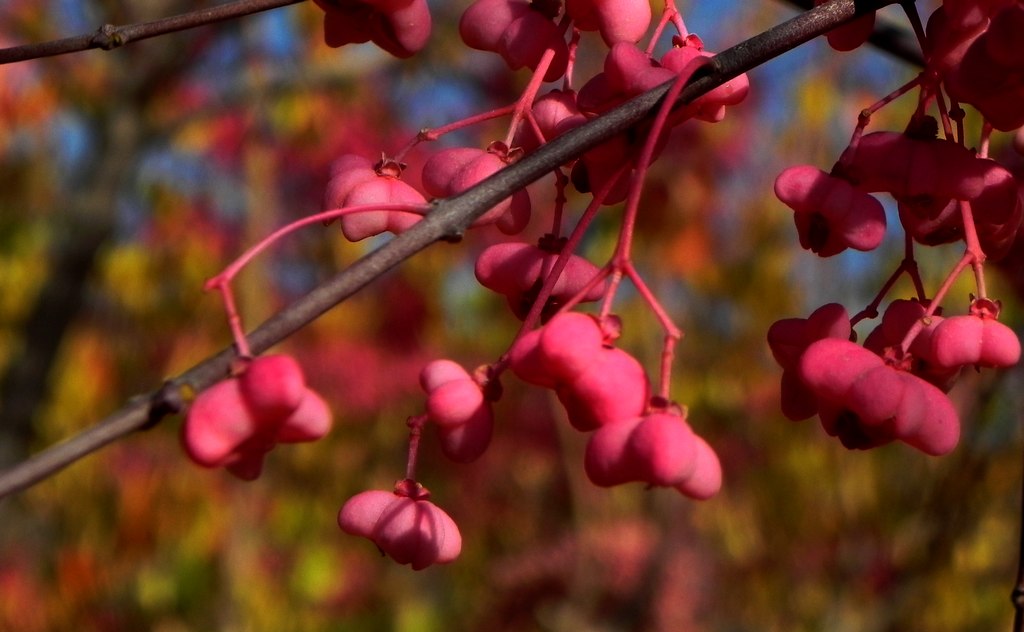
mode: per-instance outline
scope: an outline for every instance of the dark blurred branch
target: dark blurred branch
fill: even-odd
[[[457,196],[437,201],[435,209],[409,230],[371,252],[268,319],[248,336],[253,353],[260,353],[299,330],[394,267],[435,242],[458,238],[471,222],[501,200],[604,141],[643,121],[658,105],[671,86],[670,81],[541,146],[538,150]],[[26,488],[90,453],[134,431],[145,428],[184,408],[189,391],[200,392],[225,377],[236,351],[229,347],[167,382],[160,390],[133,399],[123,408],[88,429],[0,474],[0,498]],[[688,103],[739,74],[750,70],[872,9],[891,4],[893,0],[832,0],[718,54],[694,76],[678,98],[681,103]]]
[[[301,2],[305,0],[239,0],[227,4],[142,23],[118,26],[109,24],[101,26],[93,33],[44,42],[0,49],[0,64],[4,64],[94,49],[110,50],[137,41],[210,24]]]
[[[894,24],[876,21],[875,31],[868,41],[874,46],[908,63],[920,67],[924,67],[924,58],[918,42],[913,32]],[[788,3],[806,10],[814,6],[814,0],[787,0]]]

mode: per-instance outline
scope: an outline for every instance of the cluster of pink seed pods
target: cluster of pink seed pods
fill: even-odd
[[[715,495],[721,484],[721,469],[717,457],[705,441],[692,432],[681,411],[665,402],[657,401],[652,405],[648,379],[641,365],[628,353],[611,345],[619,333],[617,322],[609,318],[604,325],[591,315],[567,311],[555,317],[543,327],[524,335],[511,351],[510,366],[514,373],[526,382],[554,390],[566,410],[570,422],[577,430],[594,433],[588,442],[585,468],[589,478],[597,485],[608,486],[637,481],[654,486],[673,487],[691,497],[703,499]]]
[[[782,410],[793,420],[818,415],[825,430],[849,448],[867,449],[898,439],[930,455],[946,454],[956,446],[960,435],[959,416],[947,395],[964,368],[1006,368],[1019,362],[1021,349],[1017,334],[999,321],[1000,303],[987,296],[984,264],[1005,256],[1021,228],[1024,212],[1019,183],[1009,170],[986,156],[991,130],[1012,130],[1024,123],[1023,56],[1017,39],[1024,20],[1024,5],[1014,0],[974,1],[945,3],[932,14],[921,45],[927,53],[926,72],[862,112],[850,143],[829,174],[807,165],[788,168],[775,181],[776,196],[793,210],[801,246],[825,258],[850,248],[868,252],[880,246],[886,231],[885,213],[873,194],[884,193],[894,198],[904,236],[905,258],[872,302],[852,319],[835,303],[819,308],[807,318],[777,321],[768,334],[769,345],[782,368]],[[914,254],[915,245],[932,246],[960,241],[965,245],[963,255],[931,297],[924,287]],[[918,87],[918,106],[904,132],[885,131],[863,134],[873,112]],[[892,301],[861,347],[855,343],[852,326],[872,316],[897,279],[905,273],[914,285],[915,297]],[[943,316],[942,304],[959,273],[971,268],[978,288],[965,315]],[[958,102],[975,106],[984,118],[978,149],[969,146]],[[864,21],[834,32],[829,43],[843,50],[859,45],[869,32]],[[939,119],[925,112],[935,103]]]
[[[894,198],[906,237],[907,257],[873,303],[851,319],[845,308],[831,302],[805,318],[779,320],[768,333],[768,344],[782,369],[782,412],[793,421],[818,416],[825,431],[853,450],[900,441],[934,456],[952,451],[960,437],[960,421],[947,393],[965,367],[1008,367],[1019,361],[1021,346],[1014,332],[998,321],[1000,303],[987,297],[983,280],[984,260],[1004,256],[1021,225],[1024,213],[1015,176],[981,151],[966,146],[961,118],[955,132],[944,100],[939,107],[944,132],[924,108],[947,93],[977,107],[997,130],[1024,124],[1024,60],[1012,36],[1024,19],[1024,6],[1014,0],[963,1],[938,10],[928,23],[929,70],[905,88],[922,87],[919,107],[905,131],[862,134],[870,116],[890,98],[865,111],[848,148],[828,173],[808,164],[786,169],[775,182],[776,197],[791,208],[801,246],[822,257],[879,248],[888,228],[879,192]],[[370,540],[386,555],[417,570],[455,560],[462,547],[457,524],[435,504],[414,474],[420,434],[426,424],[435,426],[443,454],[459,463],[473,462],[484,454],[495,430],[492,403],[502,395],[498,377],[507,368],[523,381],[553,391],[573,428],[588,434],[583,469],[593,484],[604,487],[636,482],[673,489],[693,499],[710,499],[723,484],[717,453],[689,425],[686,410],[667,397],[672,350],[681,334],[630,263],[629,251],[644,171],[665,146],[667,129],[688,119],[717,123],[749,94],[748,78],[741,74],[681,108],[659,112],[658,123],[614,137],[555,170],[557,193],[551,229],[536,246],[519,240],[491,245],[475,261],[479,284],[503,296],[524,327],[504,357],[471,372],[450,359],[432,361],[420,373],[426,411],[410,418],[407,472],[391,491],[360,492],[342,506],[337,521],[343,531]],[[402,157],[412,145],[462,127],[462,123],[423,133],[393,157],[375,162],[348,154],[335,162],[324,200],[324,219],[340,218],[342,233],[351,241],[408,230],[429,208],[427,199],[456,196],[559,135],[662,83],[681,85],[713,58],[669,1],[648,47],[638,45],[652,24],[647,0],[476,0],[461,17],[458,32],[469,47],[498,54],[511,69],[529,68],[535,75],[516,104],[473,118],[473,122],[511,114],[508,136],[485,147],[442,148],[422,164],[422,193],[402,180]],[[258,477],[264,454],[278,442],[313,440],[325,433],[331,421],[325,403],[305,387],[298,365],[282,355],[245,361],[235,375],[198,396],[182,431],[186,451],[196,462],[249,479]],[[423,47],[432,24],[424,0],[315,0],[325,12],[325,39],[330,46],[371,40],[395,56],[406,57]],[[622,325],[608,308],[622,278],[632,280],[666,333],[660,382],[654,389],[639,361],[615,345]],[[626,201],[620,241],[608,264],[600,268],[573,252],[597,208]],[[967,252],[939,290],[927,297],[913,258],[913,244],[929,245],[964,242]],[[472,226],[493,226],[509,236],[525,231],[535,211],[528,193],[521,189],[480,216]],[[607,49],[602,71],[571,88],[577,41],[586,32],[596,32]],[[957,273],[971,267],[979,288],[967,314],[943,318],[940,305]],[[897,277],[905,273],[913,280],[917,296],[891,302],[877,327],[858,346],[853,327],[876,310]],[[594,197],[570,238],[561,237],[565,185]],[[837,50],[855,49],[871,35],[873,12],[827,35]],[[656,59],[656,38],[669,23],[677,29],[670,48]],[[569,311],[578,302],[603,300],[598,316]],[[539,95],[540,83],[565,78],[562,86]],[[241,354],[246,355],[244,337],[235,332]]]
[[[191,406],[182,429],[182,441],[186,454],[197,464],[207,467],[223,467],[242,480],[254,480],[260,475],[265,455],[278,443],[291,443],[313,441],[326,435],[331,426],[331,415],[327,404],[314,392],[306,386],[301,368],[290,356],[273,355],[255,358],[242,362],[237,375],[219,383],[199,394]]]

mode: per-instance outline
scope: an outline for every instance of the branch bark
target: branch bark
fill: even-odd
[[[147,22],[120,26],[105,24],[92,33],[38,43],[0,49],[0,64],[5,64],[93,49],[111,50],[136,41],[211,24],[297,3],[305,0],[238,0],[226,4]]]
[[[402,262],[439,240],[456,240],[474,219],[509,195],[606,140],[643,121],[656,108],[672,84],[668,82],[551,141],[551,142],[456,197],[436,201],[434,210],[406,232],[368,254],[268,319],[248,336],[253,353],[260,353],[292,334]],[[169,414],[179,413],[185,408],[189,394],[204,390],[225,377],[236,352],[230,347],[196,365],[153,392],[133,398],[124,407],[88,429],[0,474],[0,498],[27,488],[81,458],[130,433],[152,426]],[[832,0],[718,54],[713,61],[694,76],[678,98],[680,103],[690,102],[735,76],[747,72],[861,14],[892,4],[894,0]]]

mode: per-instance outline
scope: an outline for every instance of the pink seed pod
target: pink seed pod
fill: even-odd
[[[464,13],[459,24],[459,32],[464,42],[471,48],[499,53],[513,71],[525,67],[535,70],[545,50],[553,49],[554,57],[545,74],[545,81],[554,81],[564,76],[568,60],[568,49],[562,33],[552,20],[553,16],[547,15],[540,9],[540,5],[522,0],[476,0]]]
[[[425,392],[430,393],[446,383],[458,380],[472,380],[472,376],[460,364],[448,359],[438,359],[427,364],[422,370],[420,374],[420,385]]]
[[[250,482],[258,479],[262,472],[264,460],[268,450],[256,449],[240,450],[233,460],[224,466],[227,471],[241,480]]]
[[[298,407],[287,417],[275,436],[276,442],[285,443],[295,443],[315,441],[325,436],[330,431],[332,424],[332,416],[329,408],[325,401],[316,393],[307,388]]]
[[[878,200],[856,188],[847,181],[832,176],[808,164],[785,169],[775,181],[775,193],[778,199],[794,210],[794,219],[799,235],[801,246],[823,257],[833,256],[849,248],[865,251],[873,250],[880,244],[885,235],[886,223],[884,210]]]
[[[862,426],[874,426],[880,435],[900,440],[930,455],[937,456],[946,454],[954,449],[959,439],[959,418],[947,396],[934,386],[913,375],[886,365],[865,372],[849,390],[847,408],[857,415]]]
[[[427,413],[431,420],[440,426],[446,428],[456,427],[466,423],[483,408],[489,408],[484,398],[483,393],[479,385],[471,379],[450,381],[429,392],[426,404]]]
[[[649,382],[641,364],[625,351],[615,348],[599,348],[586,369],[556,389],[557,396],[566,409],[570,423],[578,430],[586,432],[616,421],[637,417],[642,414],[650,396]]]
[[[837,303],[830,303],[817,308],[808,318],[791,318],[777,321],[770,326],[767,335],[767,340],[775,359],[782,368],[786,369],[795,367],[802,353],[811,342],[825,338],[849,339],[852,329],[849,316],[845,307]]]
[[[997,261],[1008,254],[1024,218],[1024,204],[1021,199],[1019,182],[1013,174],[993,160],[979,158],[977,161],[984,165],[983,191],[971,203],[971,208],[979,241],[989,261]]]
[[[539,356],[546,366],[546,372],[560,384],[566,384],[574,381],[593,366],[606,341],[605,335],[595,316],[578,312],[565,312],[554,317],[542,328],[538,345]]]
[[[600,31],[601,37],[609,47],[620,42],[636,43],[645,35],[650,24],[652,14],[650,4],[645,0],[566,0],[565,12],[572,17],[575,27],[582,31]]]
[[[485,404],[461,424],[444,426],[438,425],[438,435],[441,449],[447,458],[458,463],[470,463],[479,458],[486,450],[490,443],[493,433],[493,415],[490,405]]]
[[[800,374],[805,384],[818,398],[822,424],[828,433],[840,438],[845,447],[866,450],[898,439],[930,455],[940,455],[952,451],[959,439],[959,419],[950,401],[938,388],[911,374],[887,365],[880,357],[852,342],[826,338],[810,345],[800,361]]]
[[[625,97],[630,97],[639,94],[675,78],[675,73],[667,68],[663,68],[648,55],[631,42],[618,42],[612,46],[604,61],[604,71],[609,87]]]
[[[781,381],[781,406],[783,414],[790,420],[797,421],[809,418],[817,412],[817,400],[813,392],[805,386],[799,376],[798,368],[801,357],[808,345],[820,339],[829,338],[848,340],[852,331],[849,315],[843,305],[831,303],[818,308],[807,318],[791,318],[778,321],[769,328],[767,339],[773,355],[783,369]]]
[[[939,139],[921,139],[894,132],[875,132],[861,137],[855,148],[848,149],[840,161],[844,176],[862,190],[869,192],[888,192],[901,201],[909,198],[918,202],[929,200],[938,208],[945,206],[950,199],[973,200],[984,190],[987,165],[976,158],[972,151],[951,141]]]
[[[307,391],[304,377],[301,367],[290,355],[267,355],[251,359],[238,379],[241,392],[252,414],[263,423],[278,424],[297,409]]]
[[[260,475],[264,456],[277,444],[313,441],[326,435],[332,424],[330,408],[316,393],[306,387],[299,366],[289,356],[265,356],[251,360],[240,377],[233,377],[218,383],[198,395],[187,413],[181,436],[183,446],[190,459],[204,467],[223,467],[242,480],[253,480]]]
[[[389,204],[393,203],[425,205],[426,201],[422,194],[398,178],[401,172],[400,166],[391,161],[383,161],[375,165],[361,156],[344,155],[332,164],[332,174],[323,201],[324,210],[367,204]],[[343,235],[350,241],[356,241],[385,232],[400,234],[421,219],[420,215],[395,211],[367,211],[344,216],[340,220]]]
[[[513,242],[491,245],[480,254],[475,265],[475,274],[478,281],[485,287],[506,296],[508,303],[514,314],[521,319],[525,317],[537,296],[538,290],[557,259],[557,254],[548,252],[532,244]],[[574,296],[599,273],[599,269],[581,256],[571,254],[548,299],[556,307]],[[582,301],[596,301],[602,296],[605,284],[600,282],[590,289]]]
[[[612,422],[597,429],[588,441],[585,457],[585,469],[590,480],[599,486],[611,486],[635,481],[666,487],[682,484],[696,472],[697,441],[693,431],[681,416],[662,412],[655,412],[644,416]]]
[[[351,43],[363,43],[371,40],[382,49],[399,58],[410,57],[423,48],[429,38],[432,24],[429,8],[424,0],[391,0],[362,2],[358,0],[314,0],[325,13],[324,29],[325,43],[331,47],[338,47]]]
[[[951,65],[945,79],[951,96],[962,102],[969,103],[978,109],[994,128],[1001,131],[1010,131],[1024,125],[1024,114],[1021,109],[1024,104],[1024,59],[1019,40],[1021,29],[1024,24],[1024,8],[1015,2],[991,3],[994,14],[990,14],[991,21],[982,32],[968,43],[963,44],[963,54],[957,63]]]
[[[986,318],[972,314],[946,318],[937,326],[931,339],[932,353],[938,365],[949,368],[972,365],[980,367],[1006,368],[1015,365],[1020,360],[1021,350],[1020,342],[1013,330],[993,318]]]
[[[696,500],[706,500],[718,493],[722,486],[723,478],[722,467],[718,456],[707,442],[698,435],[694,435],[696,446],[694,471],[686,480],[675,486],[677,490],[687,496]]]
[[[586,118],[580,111],[577,105],[577,96],[575,91],[554,89],[540,96],[534,103],[532,107],[533,116],[543,136],[544,141],[548,141],[569,130],[579,126],[586,122]],[[520,147],[527,152],[532,151],[542,144],[530,125],[524,123],[517,130],[513,143],[513,147]]]
[[[338,518],[339,527],[348,534],[369,538],[384,553],[400,564],[409,564],[415,570],[421,570],[433,564],[442,564],[450,562],[457,558],[461,551],[461,535],[456,524],[446,513],[424,497],[416,499],[390,492],[374,490],[360,493],[348,500],[339,511]]]
[[[595,192],[608,182],[614,179],[614,183],[602,202],[603,205],[612,205],[624,201],[628,194],[631,169],[622,170],[623,156],[631,155],[637,149],[638,141],[620,133],[587,152],[575,163],[571,173],[571,180],[575,188],[582,193]],[[659,154],[665,142],[660,140],[654,154]],[[581,89],[581,99],[584,94]]]
[[[883,359],[851,341],[826,338],[810,344],[802,356],[798,368],[802,381],[820,398],[832,403],[842,403],[853,384],[860,376],[869,370],[884,365]]]
[[[729,80],[696,100],[689,106],[691,110],[695,108],[694,117],[708,122],[720,122],[724,117],[726,107],[736,105],[745,100],[749,93],[749,80],[745,72]],[[695,60],[709,60],[715,55],[704,49],[703,42],[698,36],[691,34],[684,38],[675,38],[673,47],[662,56],[661,65],[678,75],[691,74],[707,61],[698,64]]]
[[[509,367],[518,378],[530,384],[553,389],[559,384],[555,376],[550,373],[548,364],[540,352],[538,346],[543,329],[534,329],[521,337],[509,350]]]
[[[428,417],[442,428],[453,428],[466,423],[485,409],[489,414],[489,405],[486,400],[480,384],[460,365],[447,359],[440,359],[432,362],[425,366],[420,375],[421,386],[428,395],[426,405]]]
[[[506,148],[500,143],[494,143],[490,150],[471,148],[454,148],[442,150],[430,157],[424,165],[422,175],[423,185],[428,194],[437,197],[448,197],[462,192],[492,175],[509,164]],[[525,189],[520,189],[510,197],[490,209],[473,223],[473,227],[494,224],[505,234],[517,234],[525,228],[529,221],[531,210],[529,194]]]
[[[199,394],[189,408],[181,435],[183,448],[192,461],[205,467],[220,467],[230,460],[239,447],[259,431],[259,424],[247,407],[237,379],[227,379],[216,384]]]
[[[886,308],[881,323],[864,339],[864,347],[883,357],[900,347],[905,336],[916,323],[924,317],[928,307],[918,300],[899,299],[894,301]],[[955,383],[960,371],[960,366],[952,369],[940,366],[936,361],[932,349],[932,337],[938,325],[944,320],[942,316],[933,314],[919,331],[911,343],[908,350],[910,354],[910,372],[934,385],[944,392],[948,392]]]
[[[611,486],[631,482],[644,482],[651,485],[671,487],[692,498],[700,500],[708,499],[718,492],[722,483],[722,470],[718,457],[704,439],[696,435],[681,416],[666,412],[654,412],[642,417],[610,423],[596,430],[588,442],[585,457],[585,469],[591,481],[600,486]]]

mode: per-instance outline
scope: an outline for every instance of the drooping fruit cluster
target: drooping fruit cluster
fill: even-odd
[[[324,38],[328,46],[337,47],[352,43],[363,43],[372,41],[382,49],[399,58],[408,58],[424,48],[430,35],[432,23],[430,12],[425,0],[313,0],[324,12]]]
[[[905,258],[872,302],[851,320],[840,305],[825,305],[806,319],[779,320],[768,333],[768,341],[782,369],[782,410],[787,417],[800,420],[818,414],[825,430],[850,448],[867,449],[898,439],[929,454],[945,454],[957,446],[961,422],[947,395],[964,367],[1010,367],[1020,360],[1020,343],[1014,331],[998,321],[1000,303],[988,297],[983,264],[1006,255],[1021,227],[1024,211],[1019,184],[1011,172],[986,156],[991,129],[1012,129],[1022,124],[1024,57],[1009,32],[1024,21],[1024,6],[1014,0],[944,3],[931,17],[922,47],[928,52],[926,72],[864,111],[849,144],[829,174],[807,165],[786,169],[775,181],[776,196],[793,210],[800,245],[825,258],[850,248],[870,252],[882,243],[886,229],[885,215],[875,193],[886,193],[896,201],[905,244]],[[915,245],[932,246],[963,241],[964,253],[937,290],[929,296],[921,279],[914,253]],[[919,87],[918,106],[904,131],[863,133],[875,110]],[[887,293],[904,273],[914,285],[915,297],[893,301],[861,347],[853,342],[852,325],[874,315]],[[970,267],[978,287],[966,315],[943,317],[941,305],[957,276]],[[961,113],[952,117],[957,102],[973,104],[985,118],[978,150],[969,146]],[[867,33],[855,22],[829,37],[833,46],[845,50],[863,40]],[[938,120],[926,112],[931,104],[937,105]]]
[[[712,448],[692,431],[686,412],[669,398],[672,353],[681,334],[632,264],[630,254],[644,173],[665,145],[668,129],[689,119],[721,122],[727,107],[743,102],[750,87],[742,74],[676,111],[670,97],[653,123],[619,135],[553,170],[556,192],[546,220],[551,226],[535,245],[522,240],[493,243],[479,254],[474,270],[481,285],[504,296],[513,314],[523,321],[519,336],[504,356],[471,372],[447,358],[430,363],[420,373],[426,411],[408,419],[409,451],[405,476],[391,493],[373,490],[353,497],[339,512],[339,524],[346,532],[368,538],[390,557],[419,569],[457,557],[461,540],[453,521],[429,501],[415,474],[419,441],[425,425],[435,426],[442,452],[457,463],[480,459],[491,442],[495,422],[491,404],[501,396],[500,375],[508,368],[525,381],[554,391],[573,427],[591,434],[583,467],[594,484],[605,486],[634,482],[675,489],[691,498],[708,499],[721,487],[722,469]],[[651,27],[651,8],[645,0],[532,0],[478,0],[465,11],[458,28],[469,46],[498,54],[511,69],[528,68],[535,74],[516,103],[433,130],[423,130],[406,146],[376,162],[362,156],[344,155],[334,162],[321,212],[274,232],[206,285],[221,290],[239,352],[247,356],[247,345],[229,288],[231,279],[245,263],[279,237],[302,226],[339,219],[343,235],[350,241],[408,230],[432,209],[428,199],[458,196],[553,139],[660,83],[671,82],[676,93],[712,57],[698,36],[689,33],[671,0],[645,50],[637,45]],[[316,0],[326,14],[325,29],[328,45],[372,40],[394,55],[406,56],[420,47],[430,27],[421,0]],[[656,390],[636,358],[614,345],[620,325],[609,309],[622,280],[631,281],[664,330],[663,360]],[[412,147],[468,125],[507,115],[512,117],[505,138],[480,147],[451,147],[437,151],[422,161],[421,192],[401,179],[405,156]],[[575,253],[598,209],[627,199],[617,250],[602,267]],[[520,190],[479,215],[470,227],[493,226],[506,235],[521,234],[537,213],[526,190]],[[578,41],[588,32],[596,32],[607,53],[602,73],[579,80],[579,94],[571,88]],[[569,184],[592,199],[570,232],[563,236]],[[668,24],[676,28],[670,49],[657,59],[650,52]],[[570,311],[577,303],[601,300],[597,317]],[[540,94],[541,82],[563,79],[563,87]],[[207,402],[199,399],[191,416],[206,417]]]
[[[493,245],[484,250],[475,261],[475,276],[482,286],[505,296],[512,312],[521,319],[525,318],[536,299],[541,285],[551,272],[557,258],[557,252],[551,251],[561,247],[557,240],[542,239],[539,246],[520,242],[508,242]],[[543,315],[547,315],[585,289],[580,301],[596,301],[603,295],[605,288],[603,283],[588,285],[599,273],[599,269],[584,258],[574,254],[570,254],[564,268],[554,284]]]
[[[460,35],[470,47],[499,55],[512,70],[527,68],[534,74],[515,103],[433,130],[423,130],[407,146],[375,163],[359,156],[344,156],[335,163],[320,219],[339,219],[347,240],[406,231],[431,209],[426,199],[457,196],[552,140],[657,85],[673,84],[654,120],[615,136],[554,169],[555,197],[549,208],[536,207],[523,189],[479,215],[472,227],[493,226],[506,235],[520,235],[538,217],[549,223],[536,246],[523,240],[489,244],[476,259],[476,280],[504,297],[523,328],[504,356],[471,372],[447,358],[429,363],[420,374],[426,410],[409,418],[409,454],[405,475],[392,492],[366,491],[345,502],[337,518],[343,531],[370,539],[387,555],[416,569],[454,560],[462,544],[453,520],[433,503],[415,475],[420,435],[427,423],[436,427],[442,452],[455,462],[473,462],[487,451],[496,424],[491,404],[502,396],[499,378],[507,368],[526,383],[553,391],[573,428],[588,434],[583,469],[599,487],[639,482],[706,500],[722,485],[722,469],[714,449],[691,428],[688,412],[669,398],[671,361],[681,333],[632,263],[631,250],[645,172],[666,146],[668,131],[689,119],[717,123],[750,93],[744,74],[675,109],[673,103],[687,81],[714,61],[698,36],[690,33],[670,0],[647,46],[639,44],[652,24],[651,8],[646,0],[476,0],[459,20]],[[899,440],[933,456],[951,451],[960,437],[960,421],[947,393],[964,367],[1006,367],[1018,362],[1021,345],[1012,331],[998,321],[999,303],[986,296],[984,261],[1004,255],[1020,227],[1024,213],[1013,174],[987,157],[987,130],[977,151],[966,144],[962,118],[950,117],[954,97],[977,106],[998,130],[1018,120],[1020,60],[1008,34],[1021,19],[1020,2],[998,0],[952,4],[929,21],[929,69],[899,94],[920,87],[919,106],[904,131],[863,134],[873,112],[896,96],[865,110],[848,147],[828,173],[808,164],[785,170],[774,183],[777,197],[792,209],[800,246],[826,258],[850,249],[872,253],[884,240],[888,227],[880,193],[896,200],[907,256],[873,302],[851,318],[844,307],[830,302],[804,319],[779,320],[768,333],[769,346],[782,368],[782,412],[794,421],[818,416],[825,431],[852,449],[867,449]],[[422,1],[316,0],[327,13],[328,44],[373,40],[391,53],[404,57],[420,47],[430,26]],[[236,431],[241,425],[198,423],[188,432],[211,439],[193,439],[206,463],[245,469],[275,441],[286,441],[300,407],[272,414],[274,430]],[[622,324],[609,312],[621,282],[630,281],[661,326],[664,336],[661,371],[654,386],[635,357],[615,345]],[[501,115],[512,118],[506,135],[481,147],[443,148],[423,160],[421,192],[401,180],[405,156],[414,145]],[[605,266],[597,266],[577,254],[590,223],[602,208],[625,201],[618,241]],[[941,286],[929,296],[918,272],[913,248],[964,241],[965,253]],[[940,307],[955,277],[969,266],[979,286],[968,315],[943,318]],[[914,285],[914,298],[892,301],[877,327],[858,346],[853,327],[876,312],[897,279],[906,273]],[[596,37],[606,49],[602,71],[591,77],[574,77],[577,46],[582,37]],[[830,45],[842,51],[858,47],[870,34],[875,17],[871,13],[829,34]],[[253,420],[265,409],[240,387],[252,367],[207,393],[232,392]],[[588,197],[588,205],[564,236],[570,184]],[[228,394],[198,401],[189,419],[213,420]],[[676,28],[667,52],[654,55],[663,28]],[[596,316],[570,310],[583,301],[601,301]],[[541,94],[541,83],[561,80],[562,86]],[[235,325],[236,342],[244,356],[244,338]],[[940,117],[940,123],[925,111],[935,103]],[[237,266],[216,285],[223,290]],[[225,293],[229,316],[237,317]]]
[[[277,444],[314,441],[326,435],[331,426],[331,415],[327,404],[307,386],[301,369],[295,360],[285,354],[253,358],[242,362],[237,374],[200,393],[190,407],[182,431],[182,441],[186,454],[197,464],[207,467],[223,467],[242,480],[254,480],[260,476],[265,455]]]
[[[374,490],[362,492],[348,500],[338,512],[338,523],[341,529],[349,534],[368,538],[384,553],[400,564],[409,564],[413,570],[421,570],[431,565],[448,563],[456,559],[461,551],[461,535],[456,524],[445,512],[429,501],[430,493],[421,485],[407,479],[396,483],[393,492]]]
[[[438,426],[441,449],[446,456],[454,461],[464,463],[473,461],[480,457],[489,445],[493,431],[493,415],[488,396],[495,397],[493,390],[486,393],[486,367],[480,369],[481,376],[478,380],[472,376],[460,365],[450,360],[442,359],[431,362],[421,371],[420,382],[423,389],[427,394],[426,407],[427,418]]]
[[[554,390],[565,409],[570,422],[577,430],[594,433],[588,442],[585,467],[588,477],[597,485],[608,486],[637,481],[655,486],[672,487],[694,498],[708,498],[717,492],[721,483],[721,470],[717,457],[704,440],[694,434],[681,411],[660,399],[651,404],[650,385],[642,366],[628,353],[611,345],[619,333],[617,323],[610,319],[603,323],[588,314],[566,312],[555,317],[543,327],[524,335],[510,352],[510,367],[523,381]]]

